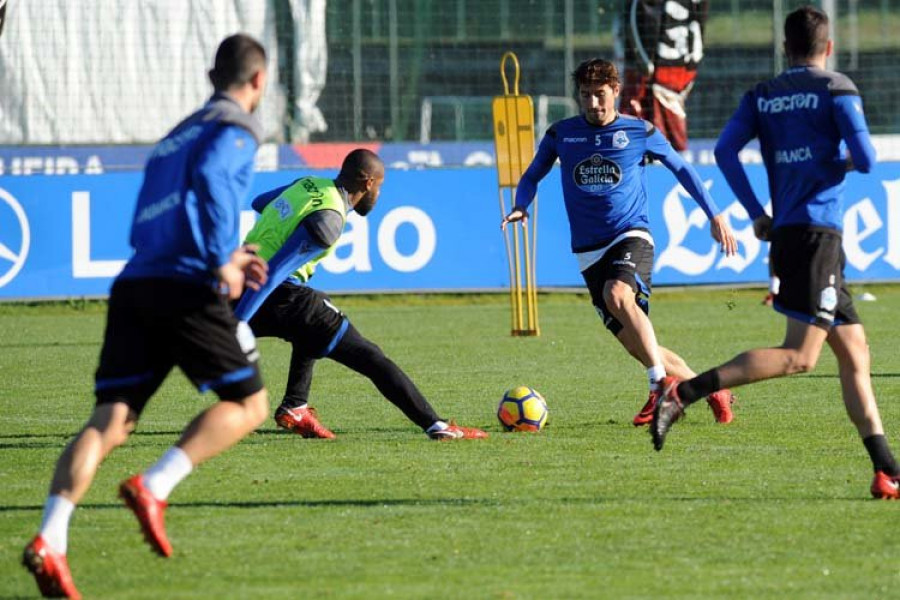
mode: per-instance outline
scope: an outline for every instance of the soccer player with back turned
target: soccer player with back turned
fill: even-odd
[[[847,170],[870,171],[875,157],[857,88],[846,75],[825,70],[827,58],[833,50],[827,14],[809,5],[789,13],[784,24],[784,49],[790,64],[788,70],[748,91],[722,133],[715,152],[719,167],[750,216],[758,239],[771,241],[770,259],[775,285],[774,309],[787,317],[786,337],[779,347],[750,350],[690,380],[666,379],[664,399],[660,401],[651,428],[655,448],[660,451],[672,425],[695,400],[719,389],[813,370],[827,341],[837,359],[845,408],[871,458],[876,473],[870,489],[875,498],[900,498],[900,470],[887,443],[871,384],[869,351],[865,334],[845,283],[842,237],[844,178]],[[759,139],[772,199],[772,216],[767,215],[751,188],[737,154],[754,136]],[[840,142],[845,141],[849,156],[843,155]]]
[[[195,417],[178,440],[151,468],[120,483],[119,494],[138,519],[148,544],[162,557],[172,554],[163,519],[169,493],[197,465],[231,447],[261,424],[268,412],[268,402],[257,365],[255,341],[248,325],[237,321],[227,301],[239,297],[245,284],[254,287],[265,282],[265,261],[239,246],[239,209],[252,181],[255,154],[263,131],[252,114],[260,102],[266,82],[266,54],[261,44],[241,33],[223,40],[209,75],[216,91],[207,104],[176,126],[150,153],[132,222],[130,240],[135,252],[111,288],[105,337],[95,380],[96,405],[86,425],[62,453],[56,466],[38,535],[24,548],[23,561],[45,596],[79,598],[66,560],[68,522],[75,507],[87,491],[101,462],[112,450],[126,441],[146,404],[174,366],[179,366],[199,391],[212,390],[222,400]]]
[[[724,216],[719,211],[696,172],[673,148],[652,124],[636,117],[619,114],[614,107],[620,88],[618,71],[610,61],[591,59],[581,63],[573,74],[582,114],[554,123],[545,134],[534,159],[524,174],[517,188],[514,209],[503,219],[502,226],[527,218],[527,209],[535,195],[538,184],[560,158],[563,196],[570,226],[571,244],[595,308],[607,328],[627,351],[646,368],[650,388],[648,400],[633,420],[635,426],[649,424],[660,393],[659,384],[668,373],[690,377],[693,373],[681,357],[658,344],[652,324],[648,316],[654,248],[649,226],[648,203],[644,180],[645,154],[657,159],[670,170],[710,219],[712,236],[729,255],[736,251],[736,242]],[[725,390],[710,395],[709,404],[718,422],[727,423],[732,420],[731,393]]]

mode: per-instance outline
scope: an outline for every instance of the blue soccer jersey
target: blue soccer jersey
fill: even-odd
[[[635,117],[619,115],[606,126],[592,125],[581,115],[556,122],[547,131],[531,164],[523,175],[517,187],[515,202],[517,208],[526,209],[535,196],[538,183],[549,171],[559,157],[563,195],[570,227],[572,251],[578,253],[602,248],[626,230],[649,229],[648,206],[644,177],[645,154],[658,159],[669,169],[710,218],[720,212],[696,172],[671,146],[667,140],[648,122]]]
[[[725,127],[716,146],[717,163],[738,199],[754,219],[764,214],[762,203],[756,198],[738,158],[738,152],[752,138],[758,136],[773,206],[773,228],[789,225],[810,225],[842,230],[842,200],[847,162],[841,148],[841,140],[845,141],[855,168],[861,172],[868,172],[874,163],[875,157],[857,88],[845,75],[809,66],[797,66],[787,70],[777,77],[760,84],[745,94],[737,110]]]
[[[148,160],[132,223],[130,240],[134,253],[121,274],[122,278],[158,277],[183,279],[212,284],[216,279],[216,269],[229,261],[231,253],[239,246],[239,210],[252,182],[254,157],[262,132],[258,122],[225,95],[216,95],[201,109],[184,120],[156,145]]]

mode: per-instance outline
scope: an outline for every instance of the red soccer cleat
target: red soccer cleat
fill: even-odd
[[[649,424],[652,420],[654,411],[660,396],[659,391],[651,391],[647,401],[639,413],[633,418],[633,425],[637,427]]]
[[[877,499],[882,499],[893,500],[900,499],[900,476],[896,476],[892,477],[881,471],[876,471],[870,490],[873,497]]]
[[[65,555],[54,552],[46,543],[43,537],[38,535],[25,547],[22,558],[22,564],[34,577],[41,593],[44,597],[80,599],[81,595],[75,587]]]
[[[732,405],[734,401],[734,396],[730,390],[726,389],[722,389],[708,396],[707,401],[714,415],[717,422],[721,424],[729,424],[733,419]]]
[[[314,409],[310,407],[301,407],[289,409],[280,406],[275,415],[275,420],[278,426],[291,432],[296,433],[306,438],[335,439],[335,434],[322,425],[317,419]]]
[[[119,488],[119,496],[137,517],[146,541],[154,551],[164,557],[169,557],[172,553],[172,547],[167,537],[164,520],[164,513],[168,505],[166,501],[157,500],[144,485],[142,475],[138,474],[122,482]]]
[[[476,428],[464,427],[459,426],[451,422],[445,430],[435,431],[428,433],[430,439],[441,441],[461,439],[485,439],[489,435],[484,431]]]

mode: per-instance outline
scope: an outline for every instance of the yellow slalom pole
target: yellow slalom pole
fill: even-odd
[[[511,228],[513,239],[513,247],[514,271],[515,277],[512,283],[513,287],[513,296],[515,299],[513,306],[513,312],[515,324],[512,333],[514,335],[521,335],[523,328],[522,299],[521,273],[520,262],[520,238],[518,225],[514,223]]]
[[[532,257],[530,270],[531,278],[530,305],[532,307],[531,316],[529,323],[529,329],[533,330],[536,336],[540,336],[540,329],[538,321],[537,298],[536,276],[537,236],[537,203],[535,200],[533,207],[531,224],[532,232],[530,253]]]
[[[514,268],[513,251],[511,247],[510,237],[513,233],[511,227],[507,227],[503,232],[504,242],[508,261],[510,288],[509,287],[510,300],[511,332],[517,329],[517,321],[516,316],[517,312],[517,297],[512,283],[515,279],[516,275]],[[506,212],[506,205],[504,199],[504,188],[498,188],[499,193],[500,213],[505,216]]]
[[[524,243],[524,254],[525,288],[527,315],[527,331],[534,331],[533,335],[538,335],[536,324],[536,306],[533,300],[535,287],[534,276],[532,269],[531,252],[531,246],[529,232],[530,224],[523,222],[522,227]]]
[[[501,58],[500,69],[504,94],[493,99],[492,105],[501,218],[508,214],[514,204],[515,190],[522,175],[534,156],[535,143],[533,102],[530,97],[519,93],[520,70],[518,59],[514,53],[506,51]],[[512,327],[511,334],[515,336],[539,336],[537,321],[537,302],[535,256],[537,199],[532,203],[532,215],[529,223],[514,224],[506,228],[505,243],[509,265],[511,321]],[[512,64],[514,75],[512,94],[506,72],[508,61]],[[504,190],[509,190],[510,202],[507,208]]]

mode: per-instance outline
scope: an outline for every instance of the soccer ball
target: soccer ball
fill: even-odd
[[[548,417],[548,408],[545,400],[539,392],[527,386],[520,386],[509,390],[505,393],[499,404],[497,412],[498,419],[507,431],[527,431],[536,432],[541,430],[546,425]]]

